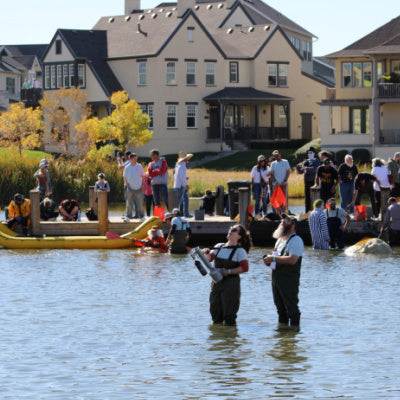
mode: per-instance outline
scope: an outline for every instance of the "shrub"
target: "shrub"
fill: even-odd
[[[346,150],[338,150],[335,155],[335,159],[336,163],[340,165],[340,164],[344,163],[344,159],[347,154],[349,154],[350,153]]]
[[[370,163],[371,161],[371,155],[368,149],[358,148],[360,149],[354,149],[352,152],[352,156],[355,163],[359,164],[363,164]]]

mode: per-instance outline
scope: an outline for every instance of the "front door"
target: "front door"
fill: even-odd
[[[302,139],[308,140],[308,141],[312,140],[312,113],[301,113],[302,121]]]

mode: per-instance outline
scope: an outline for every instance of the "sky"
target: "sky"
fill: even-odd
[[[400,1],[382,2],[375,0],[335,0],[331,1],[319,0],[265,0],[263,1],[316,36],[313,46],[314,56],[322,56],[343,49],[372,31],[400,15]],[[51,0],[42,0],[35,2],[24,0],[15,1],[7,1],[7,5],[3,5],[1,12],[0,35],[0,44],[48,44],[58,28],[77,29],[91,29],[102,16],[124,15],[124,0],[70,0],[66,2]],[[141,7],[145,9],[157,6],[163,0],[141,0]]]

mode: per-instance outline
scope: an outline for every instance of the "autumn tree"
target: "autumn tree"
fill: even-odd
[[[87,93],[77,88],[63,88],[50,92],[45,92],[44,97],[40,102],[44,118],[46,123],[46,127],[52,141],[58,143],[66,154],[69,154],[73,151],[79,153],[84,151],[81,145],[86,145],[87,138],[83,136],[81,131],[76,129],[76,126],[87,118],[88,111],[87,102]]]
[[[110,116],[100,119],[96,117],[88,119],[82,122],[76,129],[86,135],[90,143],[94,144],[101,143],[110,143],[107,147],[108,154],[113,151],[116,142],[124,148],[137,148],[149,142],[152,137],[152,131],[149,131],[148,126],[150,122],[150,118],[147,114],[143,113],[138,104],[135,100],[129,98],[128,94],[124,91],[121,91],[113,93],[110,99],[113,110]]]
[[[42,113],[40,109],[26,108],[23,102],[17,103],[11,104],[7,112],[0,115],[0,145],[7,147],[17,147],[19,151],[20,155],[22,155],[22,150],[29,149],[33,149],[41,146],[42,140],[42,130],[44,126],[42,117]]]

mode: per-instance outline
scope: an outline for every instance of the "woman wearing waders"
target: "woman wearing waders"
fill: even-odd
[[[191,229],[188,222],[180,216],[180,211],[177,207],[172,211],[173,217],[171,223],[171,229],[169,234],[167,238],[167,244],[169,245],[169,249],[170,253],[175,254],[185,254],[188,252],[187,247],[187,243],[190,239],[191,235]]]
[[[210,297],[210,312],[214,324],[225,322],[226,325],[236,325],[236,318],[240,303],[240,279],[239,274],[247,272],[249,268],[247,256],[251,246],[251,238],[245,228],[241,225],[235,225],[229,229],[227,236],[227,242],[217,244],[210,252],[210,249],[204,249],[203,252],[207,256],[210,261],[214,261],[215,267],[219,269],[224,277],[223,280],[217,283],[212,282]]]

